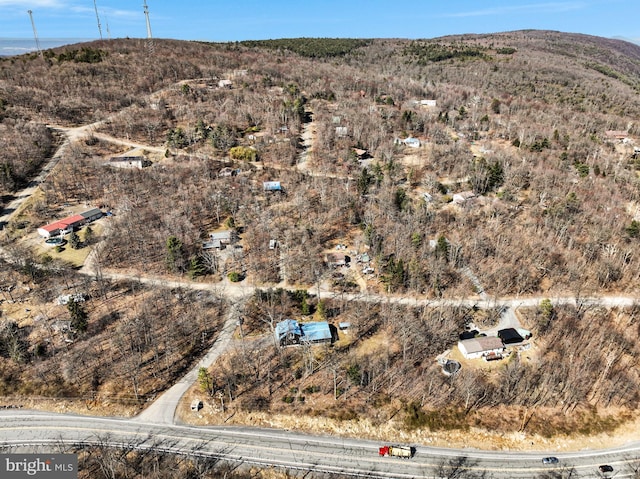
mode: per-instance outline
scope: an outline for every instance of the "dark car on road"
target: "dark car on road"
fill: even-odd
[[[559,461],[557,457],[546,457],[542,459],[543,464],[557,464]]]
[[[613,467],[609,465],[600,465],[599,467],[599,471],[602,473],[608,473],[613,472]]]

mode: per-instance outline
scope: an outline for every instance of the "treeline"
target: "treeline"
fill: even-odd
[[[66,50],[61,53],[56,54],[53,50],[45,50],[43,53],[43,57],[51,60],[55,59],[59,63],[67,61],[72,61],[76,63],[100,63],[107,54],[104,50],[87,47],[82,47],[84,48]]]
[[[339,38],[286,38],[284,39],[243,41],[239,42],[241,45],[253,48],[264,48],[272,50],[283,50],[290,51],[304,57],[315,58],[324,58],[341,57],[370,44],[373,40],[361,39]]]
[[[454,44],[450,45],[421,41],[414,41],[403,48],[403,55],[411,58],[412,61],[416,61],[418,65],[424,65],[430,62],[441,62],[445,60],[454,59],[477,58],[485,59],[489,58],[488,53],[486,48],[469,46],[462,43],[458,45]]]

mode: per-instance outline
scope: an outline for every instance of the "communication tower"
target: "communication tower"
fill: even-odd
[[[28,10],[28,12],[32,26],[33,31],[36,45],[38,53],[42,58],[43,54],[41,50],[37,33],[34,21],[33,19],[32,10]]]

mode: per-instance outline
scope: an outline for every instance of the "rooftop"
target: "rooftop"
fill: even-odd
[[[328,322],[317,322],[299,323],[298,321],[291,319],[287,319],[276,324],[275,330],[275,334],[279,341],[288,336],[293,336],[298,337],[301,342],[306,341],[311,342],[315,342],[331,340],[332,336]]]
[[[471,354],[498,349],[502,349],[504,347],[503,343],[501,339],[497,337],[480,337],[468,339],[460,341],[463,345],[468,354]]]
[[[311,322],[309,323],[304,323],[300,324],[303,334],[303,339],[313,342],[327,340],[331,340],[332,336],[329,326],[328,322]]]
[[[499,330],[497,334],[504,344],[514,344],[522,342],[525,339],[521,336],[516,329],[512,328],[507,328],[505,329]]]

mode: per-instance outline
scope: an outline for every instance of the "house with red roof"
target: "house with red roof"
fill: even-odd
[[[60,235],[64,235],[72,232],[83,225],[99,218],[102,216],[102,211],[95,207],[94,209],[59,220],[44,226],[37,229],[38,234],[43,237],[47,238]]]

